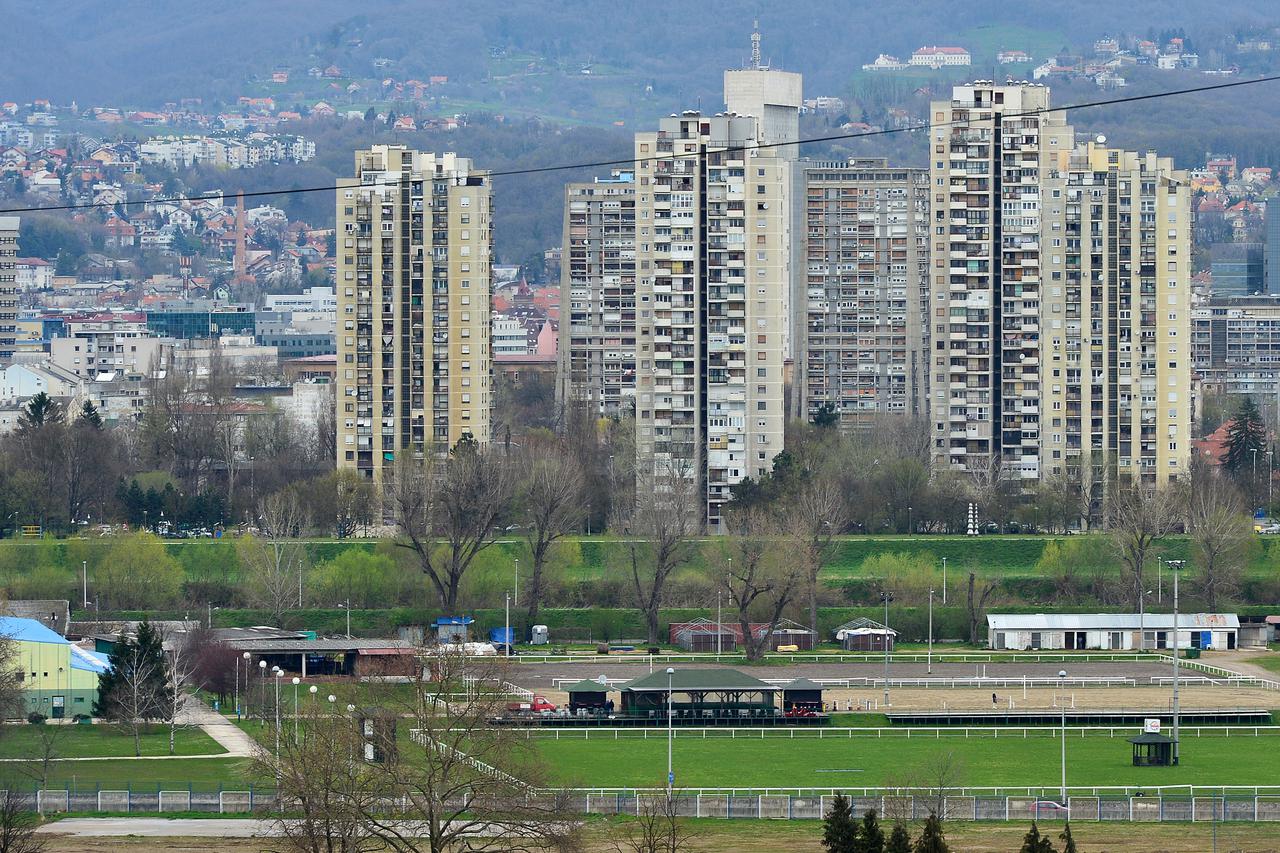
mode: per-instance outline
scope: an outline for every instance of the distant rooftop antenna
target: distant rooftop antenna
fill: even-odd
[[[752,46],[751,63],[751,67],[758,70],[761,68],[761,37],[758,19],[753,19],[753,32],[751,38]]]

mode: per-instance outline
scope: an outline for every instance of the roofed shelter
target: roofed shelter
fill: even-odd
[[[771,719],[776,716],[775,695],[782,689],[732,669],[676,669],[672,674],[660,670],[627,683],[620,688],[622,713],[634,716],[647,717],[657,720],[667,718],[669,700],[672,717],[691,722],[729,718],[748,720],[754,717],[767,717]]]
[[[1132,758],[1132,766],[1172,766],[1172,748],[1174,743],[1173,739],[1160,733],[1148,731],[1127,740],[1133,745]]]
[[[798,678],[782,686],[783,706],[784,713],[798,709],[822,712],[823,708],[823,686],[806,678]]]
[[[585,709],[591,711],[601,711],[606,709],[609,689],[607,685],[594,680],[585,680],[567,686],[563,688],[568,694],[568,706],[570,713],[575,713],[580,709]]]

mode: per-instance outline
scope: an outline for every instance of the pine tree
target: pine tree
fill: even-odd
[[[943,835],[942,824],[936,813],[931,813],[914,845],[914,853],[950,853],[950,849]]]
[[[1078,853],[1077,848],[1071,830],[1069,822],[1066,822],[1063,832],[1058,836],[1064,845],[1062,853]]]
[[[856,850],[860,853],[884,853],[885,838],[883,830],[879,824],[877,812],[874,808],[865,813],[858,835]]]
[[[1261,455],[1266,439],[1266,431],[1260,414],[1252,398],[1245,396],[1242,401],[1238,410],[1228,425],[1223,466],[1234,473],[1252,472],[1256,456],[1255,451]]]
[[[1037,823],[1033,821],[1029,830],[1024,837],[1023,843],[1019,853],[1057,853],[1048,836],[1041,836]]]
[[[830,809],[824,819],[823,848],[828,853],[855,853],[857,841],[857,824],[853,819],[851,805],[849,799],[843,795],[837,795],[832,802]]]
[[[97,430],[101,430],[104,425],[102,418],[96,406],[90,400],[86,400],[81,409],[80,418],[80,422]]]
[[[885,848],[885,853],[911,853],[911,840],[907,829],[904,823],[900,821],[896,821],[894,825]]]

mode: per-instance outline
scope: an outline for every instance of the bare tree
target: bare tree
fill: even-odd
[[[1109,502],[1110,527],[1113,541],[1128,576],[1132,606],[1137,607],[1145,588],[1145,567],[1155,542],[1169,532],[1176,518],[1173,501],[1169,493],[1148,488],[1140,484],[1135,483],[1115,488]]]
[[[286,489],[271,495],[262,502],[259,521],[262,537],[245,536],[237,544],[241,564],[248,573],[248,588],[256,604],[270,611],[278,625],[286,611],[299,606],[300,577],[305,552],[297,538],[309,524],[308,515],[295,489]]]
[[[1246,514],[1237,485],[1216,469],[1205,465],[1193,465],[1187,497],[1187,527],[1191,537],[1197,571],[1191,578],[1194,588],[1203,596],[1209,612],[1217,612],[1221,599],[1236,592],[1249,547],[1252,543],[1252,526]]]
[[[551,546],[559,539],[577,529],[581,522],[584,510],[582,501],[584,482],[581,466],[560,447],[531,447],[523,461],[519,491],[520,517],[531,560],[531,572],[528,587],[528,618],[531,623],[537,619],[544,590],[544,572]]]
[[[749,509],[729,516],[729,536],[720,543],[715,557],[719,583],[727,591],[731,605],[735,608],[747,660],[759,660],[770,647],[771,638],[784,612],[804,582],[804,574],[796,562],[779,554],[776,541],[772,539],[773,527],[762,510]],[[757,635],[751,631],[751,616],[757,613],[764,617],[766,628]]]
[[[40,816],[30,809],[20,793],[8,785],[6,790],[0,794],[0,853],[41,853],[47,846],[47,836],[37,834],[36,830],[41,824]]]
[[[988,582],[983,585],[980,592],[975,590],[976,582],[975,572],[969,572],[967,583],[967,609],[969,624],[969,642],[976,645],[979,641],[980,623],[985,614],[985,609],[988,598],[994,591],[997,585],[994,581]]]
[[[664,600],[667,582],[674,571],[691,560],[694,553],[692,538],[700,528],[697,518],[700,511],[697,477],[693,466],[674,462],[659,464],[653,471],[637,472],[637,500],[630,519],[627,539],[631,578],[638,606],[645,616],[647,642],[655,645],[659,640],[660,611]]]
[[[54,763],[62,757],[61,745],[67,730],[65,725],[42,725],[31,727],[36,731],[35,740],[36,753],[28,763],[21,768],[23,773],[35,782],[40,790],[48,786]]]
[[[435,589],[441,605],[448,612],[456,611],[462,579],[477,555],[493,543],[512,503],[513,481],[509,466],[503,460],[461,443],[446,459],[440,460],[429,452],[419,459],[403,459],[395,470],[389,498],[399,535],[394,544],[412,551]]]
[[[161,719],[168,709],[159,705],[164,699],[154,688],[157,681],[164,681],[166,675],[158,664],[151,657],[135,654],[130,657],[127,666],[119,668],[113,674],[115,687],[108,696],[102,697],[104,717],[112,720],[127,730],[134,740],[135,756],[141,756],[141,736],[153,720]]]
[[[376,493],[371,480],[350,469],[343,468],[332,471],[310,481],[309,487],[305,490],[312,517],[317,527],[329,528],[339,539],[354,536],[361,524],[367,524],[378,514]]]
[[[697,835],[689,823],[680,821],[678,814],[678,799],[666,796],[643,796],[638,801],[635,819],[619,823],[612,834],[611,843],[616,853],[682,853],[689,850]]]
[[[808,603],[809,629],[818,632],[818,593],[820,573],[835,552],[835,537],[844,526],[846,516],[843,498],[835,480],[820,474],[808,479],[791,499],[783,521],[786,537],[797,562],[804,570]]]
[[[173,636],[168,653],[167,675],[168,679],[168,689],[166,698],[169,704],[165,714],[169,724],[169,755],[176,755],[176,735],[183,707],[189,702],[197,701],[190,696],[189,691],[198,690],[204,686],[197,678],[200,671],[201,653],[209,638],[204,629],[199,629],[183,636]]]

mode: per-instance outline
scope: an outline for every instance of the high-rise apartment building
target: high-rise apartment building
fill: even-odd
[[[1049,111],[1049,91],[1040,85],[977,83],[955,87],[952,100],[933,103],[931,113],[932,271],[932,398],[935,462],[940,469],[999,471],[1001,476],[1032,481],[1057,475],[1078,476],[1085,461],[1159,484],[1183,471],[1189,458],[1190,396],[1190,205],[1185,174],[1174,171],[1170,160],[1093,145],[1077,147],[1062,114]]]
[[[492,399],[490,329],[492,207],[490,178],[464,157],[415,151],[399,145],[376,145],[355,154],[355,176],[338,182],[337,194],[337,281],[338,313],[337,464],[380,482],[401,454],[443,451],[467,436],[482,444],[489,442]]]
[[[596,415],[611,416],[629,412],[633,409],[636,377],[636,265],[635,244],[636,222],[634,173],[616,170],[611,176],[588,183],[571,183],[566,186],[561,268],[561,304],[558,348],[557,395],[561,408],[571,403],[586,404]]]
[[[1056,155],[1059,162],[1044,175],[1042,202],[1043,230],[1041,252],[1044,257],[1040,329],[1045,344],[1040,369],[1041,474],[1047,477],[1063,475],[1083,480],[1100,485],[1110,470],[1129,480],[1161,487],[1185,471],[1190,455],[1192,343],[1190,294],[1191,228],[1189,177],[1174,169],[1171,159],[1089,143]]]
[[[808,421],[825,406],[833,407],[844,428],[868,427],[882,413],[929,418],[929,323],[928,312],[930,205],[929,173],[927,169],[890,167],[885,159],[857,159],[844,162],[797,161],[792,258],[792,338],[795,344],[792,414]]]
[[[778,155],[789,159],[797,159],[798,145],[799,137],[799,113],[803,105],[803,75],[773,68],[764,61],[761,52],[761,37],[757,21],[752,36],[751,59],[746,68],[725,70],[723,77],[724,97],[727,113],[756,117],[758,141],[763,144],[777,147]]]
[[[1277,400],[1280,396],[1280,296],[1270,294],[1239,297],[1214,297],[1192,310],[1192,351],[1193,367],[1203,391],[1237,395],[1250,395],[1263,400]]]
[[[7,364],[13,357],[16,345],[19,289],[17,284],[16,261],[18,250],[17,244],[21,217],[13,216],[0,216],[0,364]]]
[[[783,378],[789,243],[787,201],[792,164],[775,148],[760,148],[757,118],[731,115],[706,116],[692,111],[662,120],[658,131],[636,134],[637,457],[639,477],[679,474],[697,479],[705,504],[705,522],[711,531],[721,530],[723,504],[731,498],[731,487],[746,477],[758,477],[771,470],[773,457],[782,450],[784,418]]]

